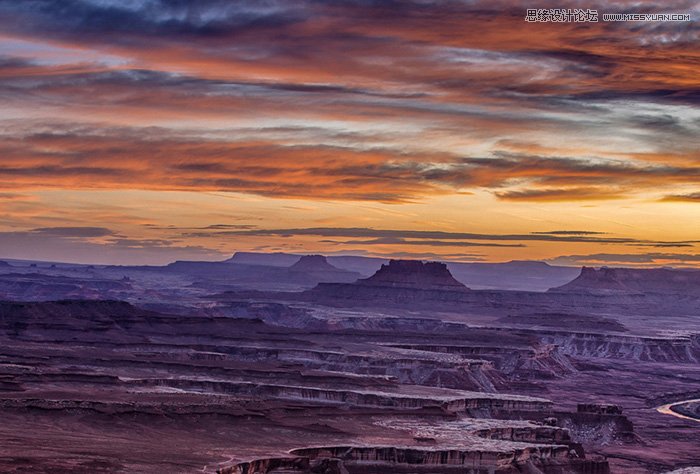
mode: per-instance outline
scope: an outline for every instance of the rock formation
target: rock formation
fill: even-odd
[[[447,267],[456,280],[473,289],[494,289],[528,291],[545,291],[550,288],[562,285],[574,279],[580,271],[579,267],[554,266],[540,261],[512,261],[496,263],[474,262],[448,262]],[[229,264],[280,267],[288,267],[294,264],[302,255],[282,253],[237,252],[224,263]],[[335,255],[327,257],[327,262],[339,269],[360,273],[364,278],[373,275],[383,264],[387,264],[389,260],[372,257]]]
[[[374,275],[366,279],[359,280],[357,284],[362,286],[404,288],[435,291],[463,291],[469,288],[456,280],[449,271],[446,264],[439,262],[427,262],[408,260],[392,260],[387,264],[382,266]]]
[[[548,290],[552,292],[586,293],[601,294],[613,294],[617,293],[647,295],[659,294],[700,295],[700,271],[694,270],[678,270],[662,268],[648,269],[614,268],[603,267],[598,269],[590,267],[583,267],[579,276],[568,284]]]
[[[391,260],[388,264],[384,264],[373,276],[349,284],[323,283],[302,295],[303,298],[335,305],[416,305],[420,306],[433,305],[437,302],[449,305],[458,303],[463,300],[464,295],[469,293],[469,288],[454,279],[444,263],[403,260]]]
[[[317,271],[330,272],[341,271],[340,269],[328,263],[326,257],[322,255],[307,255],[301,257],[299,260],[289,267],[289,271],[294,272],[319,272]]]
[[[590,458],[561,428],[521,420],[552,417],[554,406],[550,399],[495,391],[504,382],[493,362],[477,357],[386,344],[402,337],[392,330],[373,343],[365,339],[375,331],[351,334],[273,326],[262,322],[300,316],[303,310],[278,303],[241,303],[236,312],[241,317],[206,315],[170,315],[144,310],[119,301],[63,301],[55,302],[0,302],[0,414],[17,444],[12,451],[31,464],[42,462],[26,452],[24,436],[70,437],[69,442],[90,453],[104,453],[104,446],[90,437],[101,433],[122,447],[99,456],[127,464],[121,470],[152,473],[153,466],[178,472],[193,471],[207,463],[226,473],[308,473],[365,474],[369,472],[428,472],[438,474],[459,472],[514,472],[531,464],[544,473],[556,474],[582,468],[589,472],[607,472],[607,463]],[[89,472],[69,450],[43,467],[58,472]],[[46,432],[36,435],[33,418],[53,420]],[[214,442],[219,452],[231,453],[219,464],[211,449]],[[443,337],[450,339],[454,332],[442,326]],[[161,433],[162,442],[154,439],[153,432]],[[0,472],[6,466],[0,455]],[[75,441],[83,432],[87,438]]]
[[[356,282],[298,285],[310,275],[335,274],[345,268],[332,258],[295,256],[287,265],[270,266],[219,262],[182,262],[166,267],[116,267],[39,264],[0,270],[0,299],[101,298],[94,301],[0,302],[0,472],[185,472],[351,474],[545,473],[654,472],[698,464],[697,423],[700,374],[700,296],[692,296],[695,272],[671,270],[586,269],[572,290],[543,292],[472,289],[458,283],[449,265],[395,260],[376,267],[376,274]],[[538,264],[512,262],[506,266],[537,270]]]

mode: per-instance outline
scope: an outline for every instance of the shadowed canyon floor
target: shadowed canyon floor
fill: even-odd
[[[226,284],[227,263],[190,263],[173,273],[172,268],[55,266],[18,263],[2,268],[0,279],[0,429],[0,472],[218,472],[236,474],[305,472],[310,473],[656,473],[700,465],[698,403],[700,396],[700,308],[695,274],[678,272],[668,275],[584,270],[581,277],[548,292],[474,290],[453,277],[444,265],[391,261],[373,275],[361,277],[315,256],[287,266],[256,270],[262,289]],[[308,289],[288,292],[296,274]]]

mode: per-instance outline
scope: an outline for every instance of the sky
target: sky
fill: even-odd
[[[48,0],[0,0],[0,257],[88,263],[163,264],[175,260],[220,260],[238,251],[344,254],[461,261],[543,260],[556,265],[700,266],[700,4],[692,1],[644,2],[541,2],[404,0],[400,1]],[[597,9],[599,22],[526,22],[527,8]],[[656,13],[689,13],[690,21],[604,22],[603,13]]]

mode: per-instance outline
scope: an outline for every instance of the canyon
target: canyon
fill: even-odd
[[[487,272],[482,265],[471,278],[457,277],[449,265],[437,262],[348,260],[352,269],[322,256],[243,255],[232,262],[182,262],[163,267],[122,267],[10,261],[0,269],[0,472],[218,472],[224,474],[297,473],[657,473],[700,466],[698,407],[700,392],[700,335],[698,279],[693,271],[585,269],[547,291],[475,288],[463,283]],[[247,268],[252,274],[250,283],[239,284]],[[363,265],[375,268],[368,276]]]

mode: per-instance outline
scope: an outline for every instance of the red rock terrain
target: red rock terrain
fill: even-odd
[[[0,302],[0,472],[68,472],[377,473],[656,473],[700,464],[696,399],[700,398],[700,337],[694,296],[557,291],[547,293],[469,290],[454,279],[443,264],[391,262],[370,278],[352,283],[322,283],[307,292],[212,291],[206,298],[205,286],[193,290],[183,276],[154,277],[143,270],[92,269],[107,281],[129,279],[125,297],[133,302],[97,301]],[[89,281],[79,270],[32,270],[34,283],[57,280]],[[306,258],[299,266],[326,267],[319,258]],[[113,287],[91,286],[97,295]]]

